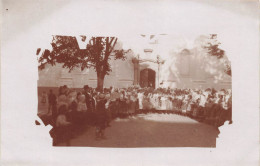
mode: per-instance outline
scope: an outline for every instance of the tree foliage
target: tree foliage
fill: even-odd
[[[44,69],[46,64],[54,65],[57,63],[62,63],[64,68],[68,68],[70,72],[75,68],[79,68],[83,71],[84,69],[93,67],[97,71],[105,74],[106,76],[111,71],[111,67],[108,61],[113,57],[116,61],[116,59],[120,59],[124,60],[126,51],[122,49],[118,50],[114,49],[117,42],[117,37],[91,37],[85,49],[80,49],[75,36],[53,36],[53,39],[51,43],[52,47],[52,51],[46,50],[44,52],[38,60],[40,64],[38,69]],[[86,36],[81,36],[82,40],[86,40]]]
[[[225,52],[225,51],[219,48],[220,42],[218,42],[217,38],[217,34],[211,34],[208,39],[208,41],[205,46],[202,47],[207,50],[208,55],[217,57],[219,59],[224,58]],[[231,72],[231,66],[230,62],[226,62],[224,65],[225,67],[224,72],[225,70],[225,73],[229,75],[230,77],[232,73]]]
[[[91,37],[87,43],[85,49],[80,49],[77,41],[76,37],[72,36],[59,36],[57,35],[53,37],[51,44],[52,46],[52,51],[46,50],[44,52],[38,59],[39,65],[40,70],[44,69],[46,64],[51,64],[52,66],[58,63],[63,64],[63,68],[68,68],[70,72],[75,68],[79,68],[83,71],[85,69],[90,68],[94,68],[97,74],[99,82],[102,81],[102,87],[103,85],[103,80],[106,74],[107,76],[112,71],[111,66],[109,62],[112,58],[116,60],[118,59],[125,60],[125,55],[129,50],[126,51],[122,49],[114,49],[118,41],[117,37]],[[81,36],[81,40],[84,42],[88,38],[85,36]]]

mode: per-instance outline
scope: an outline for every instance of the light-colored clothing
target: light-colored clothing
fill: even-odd
[[[87,111],[87,107],[86,104],[87,103],[79,102],[77,107],[77,111],[82,112],[86,112]]]
[[[163,97],[161,97],[161,105],[160,109],[162,110],[166,110],[166,99],[163,95]]]
[[[142,102],[143,108],[144,110],[148,110],[151,109],[151,105],[149,101],[149,98],[145,97],[143,99],[143,104]]]
[[[206,97],[203,95],[200,96],[200,101],[199,105],[202,107],[205,107],[206,101]]]
[[[113,92],[110,97],[112,101],[114,101],[120,98],[120,94],[117,92]]]
[[[138,93],[139,107],[139,109],[143,109],[143,94],[142,93]]]
[[[63,114],[62,114],[58,116],[56,120],[56,127],[65,126],[70,124],[70,122],[68,122],[65,115]]]
[[[173,106],[171,101],[169,101],[171,100],[167,98],[166,103],[166,110],[173,110]]]

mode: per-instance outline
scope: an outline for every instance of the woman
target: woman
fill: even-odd
[[[118,111],[119,113],[119,117],[126,117],[127,116],[127,112],[126,101],[123,91],[121,91],[119,97],[120,95],[119,100],[119,107]]]
[[[166,107],[167,113],[171,113],[171,110],[173,109],[172,106],[173,108],[172,104],[171,97],[168,95],[166,95]]]
[[[65,105],[68,107],[67,98],[65,95],[61,95],[58,97],[57,106],[58,110],[60,106]]]
[[[191,114],[192,108],[192,95],[190,95],[188,96],[187,105],[187,110],[186,108],[187,112],[186,112],[188,116],[191,116],[192,112]]]
[[[130,114],[131,110],[131,101],[130,100],[131,92],[127,91],[129,92],[126,92],[125,100],[126,104],[126,110],[127,114],[131,115]]]
[[[156,113],[160,108],[160,102],[158,92],[155,92],[153,96],[154,100],[154,109]]]
[[[148,95],[149,94],[145,93],[143,99],[143,104],[142,102],[143,108],[144,113],[148,113],[150,110],[150,104],[149,100]]]
[[[143,112],[143,99],[144,97],[143,92],[139,91],[138,94],[138,100],[139,104],[138,102],[139,106],[138,109],[139,107],[139,112]]]
[[[129,106],[129,113],[131,116],[135,114],[136,102],[136,98],[134,92],[132,92],[131,94],[130,92],[129,101],[130,101]]]
[[[166,106],[166,102],[167,98],[166,99],[165,94],[162,93],[161,96],[161,110],[163,113],[168,112],[165,110],[167,110]]]

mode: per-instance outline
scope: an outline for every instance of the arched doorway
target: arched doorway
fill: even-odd
[[[144,69],[140,71],[140,85],[142,88],[145,87],[150,87],[155,88],[155,71],[154,71],[151,69]]]

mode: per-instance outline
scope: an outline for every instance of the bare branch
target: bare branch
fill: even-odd
[[[109,47],[110,47],[115,37],[111,37],[111,39],[109,43]]]
[[[113,44],[113,45],[110,50],[109,53],[110,54],[113,50],[117,42],[117,37],[116,39]]]

